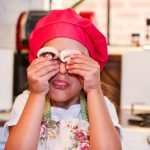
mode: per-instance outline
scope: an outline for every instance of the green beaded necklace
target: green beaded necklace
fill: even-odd
[[[47,95],[46,100],[44,108],[44,112],[43,119],[44,122],[48,122],[51,121],[51,108],[50,99]],[[87,103],[82,93],[80,96],[80,104],[82,116],[83,120],[88,121],[88,116],[87,107]]]

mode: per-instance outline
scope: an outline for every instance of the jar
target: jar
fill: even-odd
[[[132,46],[140,46],[140,34],[138,33],[132,33],[132,38],[131,43],[132,41]]]

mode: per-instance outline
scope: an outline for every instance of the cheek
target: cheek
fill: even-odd
[[[72,84],[76,84],[76,86],[80,86],[82,90],[83,86],[83,78],[81,76],[77,75],[71,75],[72,79]]]
[[[82,89],[82,78],[78,76],[73,76],[72,75],[71,80],[72,87],[75,87],[79,89]]]

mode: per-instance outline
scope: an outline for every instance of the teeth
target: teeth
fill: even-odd
[[[69,50],[64,50],[60,53],[60,57],[59,55],[61,61],[63,62],[67,62],[65,61],[69,60],[69,57],[67,57],[73,54],[80,54],[82,53],[76,50],[71,50],[67,49]]]
[[[40,49],[37,54],[37,57],[42,56],[47,57],[51,56],[54,58],[52,59],[57,59],[59,57],[59,53],[58,50],[53,47],[44,47]]]

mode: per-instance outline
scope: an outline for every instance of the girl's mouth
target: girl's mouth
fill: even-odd
[[[69,86],[69,83],[63,80],[54,80],[53,82],[52,80],[52,85],[55,89],[64,90]]]

